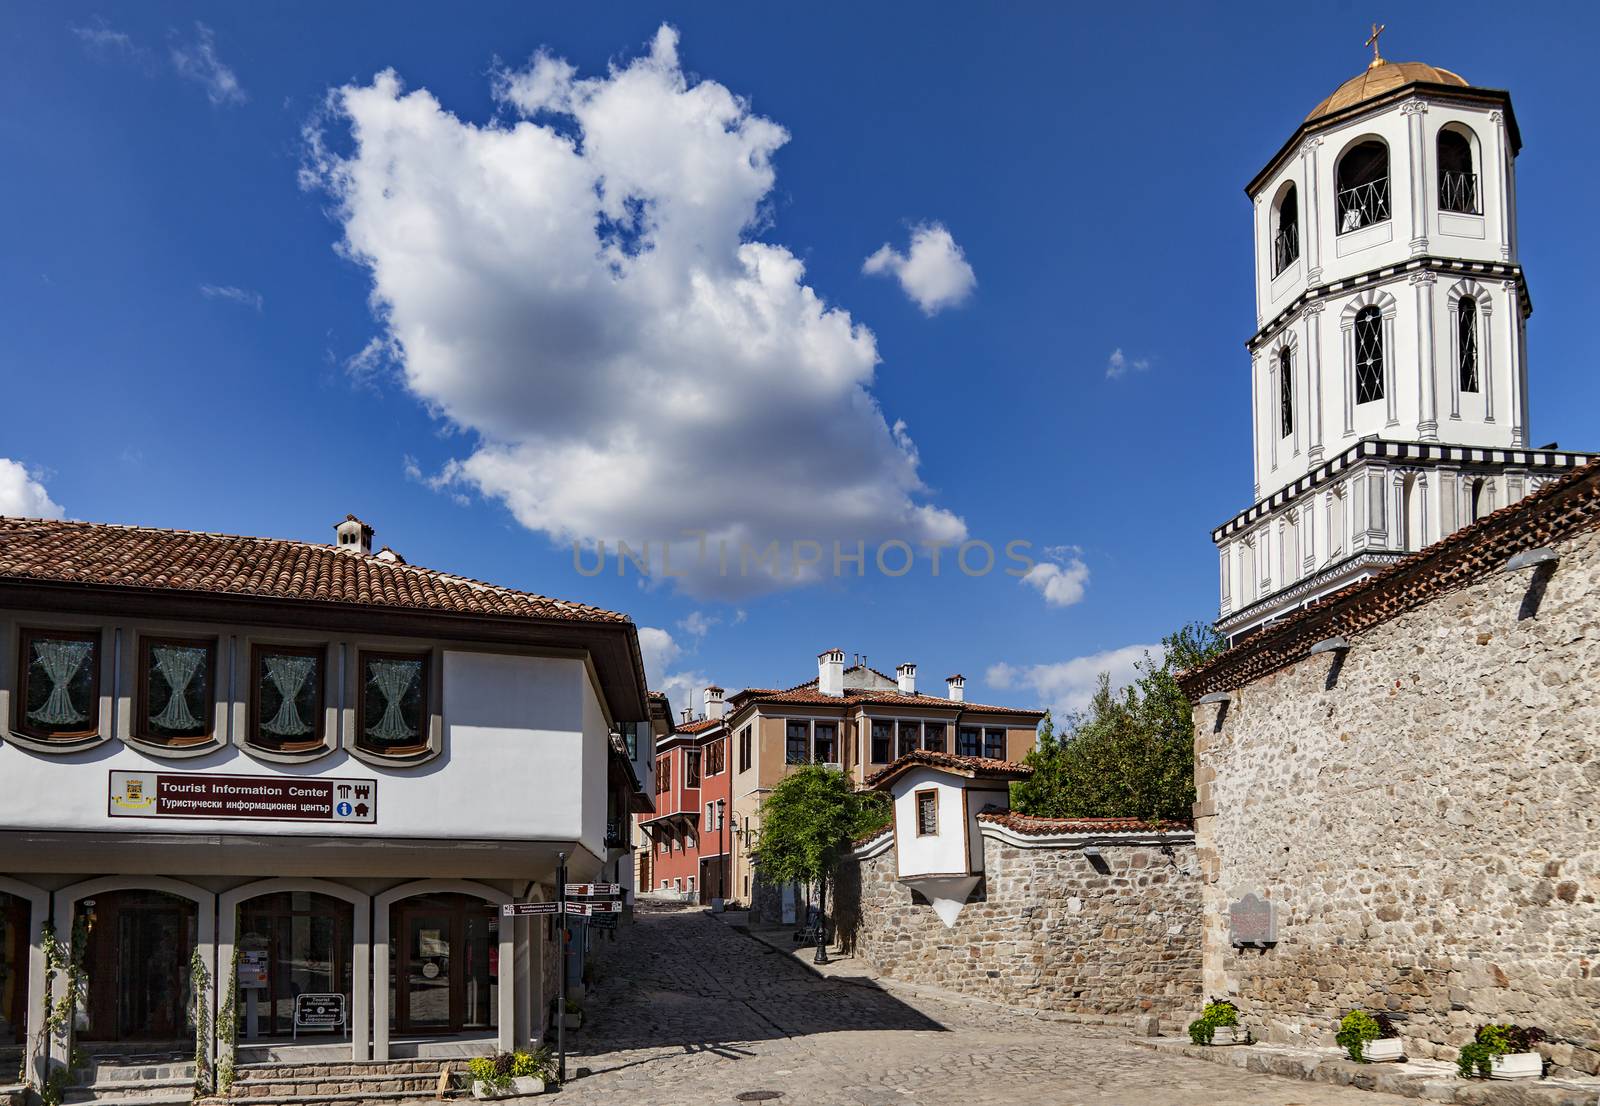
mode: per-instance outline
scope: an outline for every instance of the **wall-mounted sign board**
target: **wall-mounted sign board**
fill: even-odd
[[[120,771],[110,771],[108,813],[109,817],[265,820],[283,820],[371,824],[376,822],[377,794],[376,780],[320,777],[251,776]]]

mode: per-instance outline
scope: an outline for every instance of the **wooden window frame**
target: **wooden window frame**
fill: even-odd
[[[785,743],[784,762],[786,766],[798,766],[813,763],[812,756],[811,731],[810,720],[804,719],[784,719],[785,730],[784,737]],[[803,740],[804,746],[804,759],[796,761],[790,758],[790,743],[796,740]],[[791,727],[803,726],[806,732],[803,739],[797,739],[790,733]]]
[[[871,764],[888,764],[893,762],[896,743],[897,723],[893,720],[868,717],[868,752]],[[876,744],[877,739],[873,732],[874,728],[880,726],[887,727],[884,750],[889,759],[879,759]]]
[[[12,730],[24,738],[47,745],[74,745],[102,737],[101,679],[105,636],[102,629],[53,628],[23,626],[18,630],[18,670],[14,696],[15,704]],[[28,683],[33,642],[42,639],[92,641],[90,712],[84,727],[80,730],[49,732],[30,725],[27,720]]]
[[[698,789],[701,784],[702,775],[701,770],[701,757],[699,749],[685,749],[683,753],[684,763],[684,787]]]
[[[431,737],[432,725],[430,687],[432,676],[433,654],[431,650],[415,651],[374,650],[358,649],[356,653],[356,723],[352,744],[363,756],[405,760],[413,759],[434,752]],[[395,748],[377,749],[366,746],[366,703],[367,665],[370,660],[392,660],[419,661],[422,665],[419,679],[420,701],[418,709],[419,723],[418,740],[416,744]]]
[[[922,726],[922,742],[921,746],[923,750],[944,753],[948,751],[947,747],[949,730],[949,724],[941,721],[923,721]],[[936,750],[929,749],[929,727],[938,727],[940,748]]]
[[[810,741],[811,763],[830,764],[843,764],[842,753],[840,745],[840,725],[837,720],[823,719],[811,720],[810,731]],[[826,760],[819,759],[817,755],[817,730],[819,725],[831,727],[833,735],[831,740],[834,755]]]
[[[321,752],[327,748],[327,705],[328,649],[326,644],[305,646],[258,643],[250,645],[250,685],[248,693],[247,726],[244,743],[248,748],[279,755],[291,755]],[[261,714],[259,693],[263,676],[262,662],[267,655],[306,656],[317,660],[316,701],[314,713],[314,736],[297,741],[269,745],[259,741]]]
[[[751,756],[752,734],[753,725],[748,724],[740,730],[739,739],[739,765],[738,770],[742,773],[750,770],[752,762]]]
[[[916,838],[940,836],[939,827],[939,797],[937,788],[926,788],[913,791],[914,805],[914,813],[916,821]],[[925,798],[931,800],[933,830],[924,831],[922,818],[923,802]]]
[[[217,739],[217,657],[220,643],[216,637],[188,637],[169,635],[140,635],[135,673],[134,714],[130,729],[131,740],[151,746],[184,749],[211,743]],[[149,682],[152,647],[161,645],[204,648],[206,652],[206,681],[205,712],[206,732],[200,736],[179,738],[151,733],[145,728],[149,720]]]
[[[983,727],[963,726],[956,726],[956,736],[955,751],[957,755],[978,757],[982,758],[983,742]],[[962,738],[963,733],[976,734],[976,746],[974,751],[970,753],[963,751]]]
[[[1006,744],[1008,736],[1007,728],[1002,727],[985,727],[981,730],[982,738],[982,759],[987,759],[1004,761],[1006,757]],[[991,755],[989,751],[990,745],[990,737],[994,734],[999,734],[999,755]]]

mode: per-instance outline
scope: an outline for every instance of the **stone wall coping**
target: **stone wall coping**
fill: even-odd
[[[886,827],[877,834],[856,843],[852,850],[851,856],[858,860],[866,860],[879,855],[890,847],[894,841],[893,825]]]
[[[1156,832],[1150,831],[1119,831],[1073,832],[1054,834],[1022,834],[1002,824],[980,821],[980,830],[983,835],[1014,846],[1024,848],[1082,848],[1090,845],[1105,844],[1133,846],[1192,845],[1195,839],[1194,831],[1188,829]]]

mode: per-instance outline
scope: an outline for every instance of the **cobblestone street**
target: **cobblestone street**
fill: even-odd
[[[960,1000],[890,994],[859,977],[820,978],[792,958],[698,911],[640,911],[637,923],[620,931],[617,943],[601,946],[601,981],[589,1000],[586,1027],[569,1035],[569,1078],[582,1067],[591,1073],[571,1080],[561,1093],[563,1102],[669,1106],[732,1103],[741,1091],[780,1091],[774,1102],[813,1106],[902,1106],[907,1103],[1054,1106],[1081,1103],[1177,1106],[1395,1105],[1413,1100],[1248,1074],[1233,1068],[1150,1052],[1125,1043],[1126,1031],[1070,1025]]]

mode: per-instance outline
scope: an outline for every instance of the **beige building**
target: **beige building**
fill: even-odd
[[[1600,777],[1600,470],[1597,461],[1253,636],[1179,680],[1195,705],[1196,839],[1204,889],[1204,993],[1232,998],[1252,1031],[1273,1042],[1331,1045],[1337,1019],[1353,1008],[1385,1012],[1396,1022],[1408,1056],[1450,1058],[1484,1022],[1536,1024],[1551,1034],[1543,1050],[1555,1074],[1600,1074],[1600,961],[1600,823],[1594,803]]]
[[[783,690],[749,688],[709,707],[723,724],[731,773],[732,843],[730,891],[733,898],[750,903],[757,887],[750,853],[759,832],[761,801],[797,765],[812,763],[836,764],[858,786],[903,754],[918,749],[1005,761],[1019,761],[1033,748],[1042,711],[965,702],[965,677],[949,676],[943,697],[918,692],[916,664],[901,664],[894,678],[860,663],[847,665],[844,651],[835,649],[819,654],[816,678]]]

